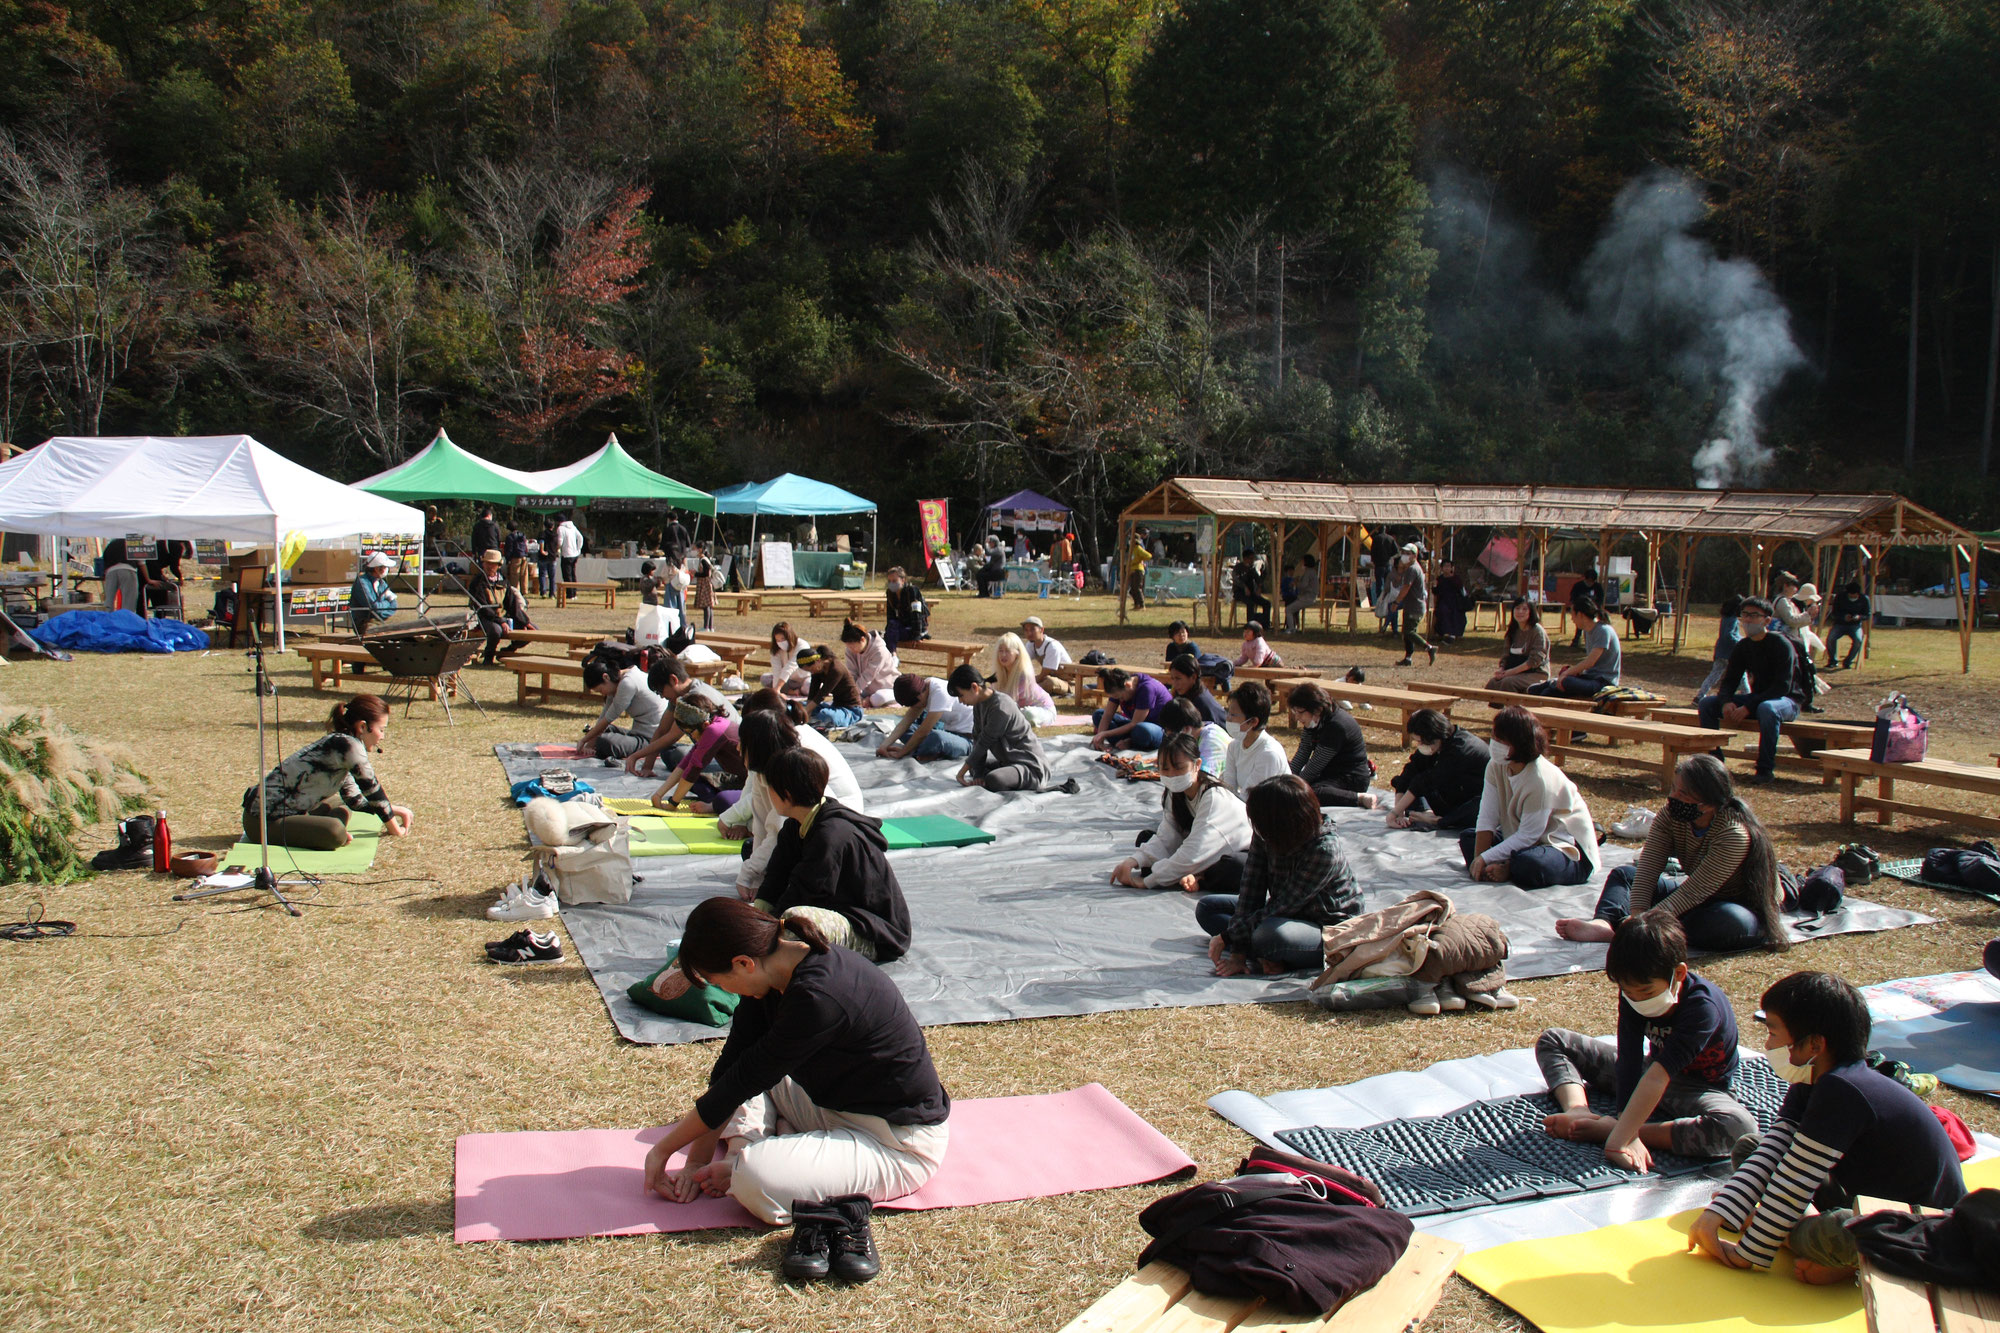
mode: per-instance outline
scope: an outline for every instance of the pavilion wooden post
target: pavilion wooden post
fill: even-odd
[[[1285,611],[1282,596],[1282,581],[1289,566],[1286,548],[1288,533],[1286,521],[1279,519],[1274,526],[1274,550],[1277,566],[1272,586],[1274,611],[1273,619],[1278,621],[1283,614],[1282,627],[1289,628],[1289,616]],[[1267,628],[1278,630],[1280,625]]]
[[[1127,588],[1126,565],[1130,549],[1132,523],[1121,515],[1118,524],[1118,539],[1114,550],[1111,573],[1118,590],[1118,620],[1121,625],[1127,623]]]
[[[1976,557],[1968,553],[1964,545],[1954,542],[1951,547],[1952,554],[1951,569],[1955,604],[1958,614],[1958,627],[1961,644],[1962,672],[1969,673],[1969,662],[1971,619],[1968,609],[1977,605],[1977,582],[1962,583],[1959,567],[1962,556],[1970,573],[1976,573]]]
[[[1551,529],[1543,527],[1538,534],[1538,560],[1534,599],[1538,604],[1546,600],[1548,587],[1546,558]]]
[[[1701,538],[1682,533],[1680,537],[1677,565],[1677,574],[1680,586],[1676,600],[1673,651],[1677,653],[1685,641],[1685,635],[1690,613],[1693,557]]]
[[[1969,661],[1972,633],[1977,627],[1980,614],[1979,565],[1983,544],[1975,537],[1969,549],[1969,573],[1970,577],[1968,593],[1969,617],[1962,627],[1962,674],[1969,674]]]
[[[1527,529],[1525,523],[1517,528],[1517,558],[1516,563],[1517,585],[1517,597],[1525,600],[1527,589]]]
[[[1325,599],[1327,580],[1327,525],[1323,522],[1316,522],[1314,526],[1317,560],[1314,575],[1317,586],[1313,590],[1317,612],[1324,628],[1330,628],[1330,610]]]
[[[1209,558],[1210,569],[1208,583],[1209,629],[1212,633],[1221,629],[1221,578],[1223,567],[1223,557],[1228,535],[1238,524],[1234,521],[1222,522],[1218,520],[1214,546]]]
[[[1350,588],[1348,629],[1350,634],[1358,631],[1358,610],[1362,587],[1361,577],[1359,571],[1359,557],[1361,550],[1359,530],[1355,524],[1344,525],[1348,550],[1348,562]]]
[[[1865,585],[1870,608],[1870,613],[1867,627],[1863,637],[1863,662],[1869,660],[1871,654],[1873,633],[1875,622],[1875,601],[1877,586],[1877,567],[1879,563],[1865,545],[1857,544],[1857,550],[1866,562],[1866,572]]]

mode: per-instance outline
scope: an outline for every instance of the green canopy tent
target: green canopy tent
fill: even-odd
[[[564,468],[528,474],[537,481],[544,496],[574,498],[579,504],[604,501],[634,503],[652,502],[647,507],[670,507],[713,517],[717,510],[714,498],[709,494],[651,470],[631,458],[613,433],[600,450]]]
[[[395,467],[355,483],[356,488],[394,500],[460,499],[514,506],[522,495],[542,493],[538,474],[498,466],[460,449],[441,428],[430,447]]]

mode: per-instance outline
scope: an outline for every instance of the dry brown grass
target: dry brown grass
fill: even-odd
[[[517,713],[503,672],[474,673],[492,720],[465,709],[452,729],[430,705],[394,724],[380,768],[390,792],[420,814],[413,837],[386,845],[371,876],[328,882],[301,920],[228,902],[171,905],[166,882],[131,873],[45,893],[49,914],[78,921],[79,938],[7,946],[0,1022],[12,1036],[1,1096],[0,1325],[10,1329],[543,1329],[1030,1329],[1059,1327],[1126,1272],[1143,1239],[1133,1218],[1157,1187],[884,1219],[885,1277],[864,1289],[788,1289],[775,1272],[782,1239],[739,1232],[530,1245],[451,1244],[452,1140],[460,1132],[637,1125],[677,1115],[701,1083],[714,1047],[636,1048],[618,1040],[580,964],[526,972],[488,967],[478,946],[500,933],[480,912],[515,868],[522,837],[488,747],[497,741],[573,736],[585,722],[580,706]],[[1327,1015],[1300,1005],[1165,1010],[931,1030],[934,1055],[955,1096],[992,1096],[1103,1082],[1215,1173],[1233,1165],[1249,1141],[1202,1106],[1213,1092],[1322,1086],[1531,1041],[1549,1023],[1602,1028],[1609,1016],[1601,977],[1525,982],[1526,1007],[1498,1016]],[[163,795],[183,844],[223,847],[255,765],[254,712],[240,653],[199,657],[98,659],[5,667],[0,689],[14,703],[46,702],[85,734],[126,742]],[[2000,927],[1994,908],[1891,884],[1869,894],[1938,915],[1939,925],[1726,960],[1709,968],[1748,1019],[1760,987],[1792,967],[1835,968],[1859,983],[1965,967]],[[1991,648],[1969,681],[1944,666],[1949,634],[1889,633],[1853,704],[1895,681],[1939,718],[1939,750],[1984,763],[1996,715]],[[1073,647],[1157,644],[1171,612],[1149,609],[1129,631],[1111,630],[1108,602],[939,600],[939,632],[991,634],[1035,610]],[[1756,798],[1795,863],[1823,856],[1840,840],[1829,793],[1786,782]],[[1296,664],[1366,664],[1380,681],[1431,674],[1389,669],[1387,640],[1312,635],[1279,645]],[[279,667],[287,747],[315,734],[327,703],[295,659]],[[1456,1280],[1428,1328],[1521,1328],[1503,1309]],[[1640,645],[1627,658],[1634,678],[1683,693],[1705,653],[1673,660]],[[1582,785],[1604,811],[1658,797],[1586,764]],[[1440,658],[1437,675],[1473,680],[1495,654],[1488,638]],[[1980,1128],[2000,1132],[1993,1105],[1946,1092],[1940,1098]],[[551,623],[612,627],[627,617],[575,608]],[[1887,852],[1920,851],[1928,835],[1869,836]],[[18,917],[38,894],[15,888],[0,915]]]

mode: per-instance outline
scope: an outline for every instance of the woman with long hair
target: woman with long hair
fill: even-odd
[[[682,988],[711,985],[742,998],[702,1094],[646,1156],[644,1187],[670,1201],[688,1203],[700,1195],[732,1196],[764,1222],[784,1226],[810,1207],[859,1196],[878,1203],[910,1195],[931,1179],[945,1158],[951,1101],[936,1072],[922,1032],[895,984],[877,966],[851,950],[831,944],[809,917],[778,918],[732,896],[706,898],[687,917],[677,958]],[[685,1148],[685,1163],[670,1168],[671,1159]]]
[[[1486,684],[1489,689],[1524,693],[1549,678],[1549,640],[1537,604],[1524,598],[1516,598],[1509,602],[1507,627],[1502,656],[1494,674]]]
[[[771,671],[761,677],[761,684],[771,686],[787,696],[804,697],[809,685],[808,673],[797,665],[798,652],[810,645],[793,631],[788,622],[781,621],[773,625],[769,636]]]
[[[379,750],[386,735],[391,711],[380,697],[365,693],[333,706],[329,718],[329,733],[289,755],[243,795],[242,824],[246,841],[260,841],[260,816],[267,821],[270,844],[329,851],[352,841],[347,825],[350,810],[374,814],[382,820],[384,834],[397,837],[409,831],[413,818],[409,808],[390,804],[368,760],[369,750]],[[260,787],[263,793],[263,810],[259,804]]]
[[[1522,706],[1508,705],[1496,715],[1476,825],[1462,832],[1460,844],[1469,876],[1476,881],[1509,882],[1526,889],[1582,884],[1594,874],[1597,857],[1595,828],[1584,799],[1568,776],[1547,758],[1548,736],[1540,722]]]
[[[1716,952],[1743,949],[1755,944],[1776,952],[1789,947],[1781,916],[1782,892],[1774,843],[1759,819],[1734,791],[1732,779],[1722,761],[1705,754],[1686,757],[1676,766],[1673,787],[1662,812],[1655,818],[1636,865],[1616,868],[1608,877],[1592,919],[1561,919],[1556,926],[1557,935],[1579,941],[1609,941],[1621,920],[1654,907],[1672,912],[1680,921],[1690,946]],[[1679,860],[1683,874],[1663,873],[1668,858]]]
[[[996,691],[1013,699],[1029,722],[1036,726],[1050,726],[1058,719],[1053,699],[1038,681],[1035,663],[1019,634],[1011,631],[998,636],[994,649],[996,672],[992,682]]]

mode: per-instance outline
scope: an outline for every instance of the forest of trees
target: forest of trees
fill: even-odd
[[[1076,503],[1092,538],[1131,496],[1174,471],[1376,479],[1887,487],[1989,528],[2000,520],[1991,454],[2000,334],[2000,0],[756,0],[0,0],[0,434],[248,432],[323,471],[349,479],[401,461],[443,427],[471,450],[520,466],[557,466],[619,434],[638,458],[706,488],[797,469],[876,498],[889,536],[911,536],[921,494],[978,503],[1026,484]]]

